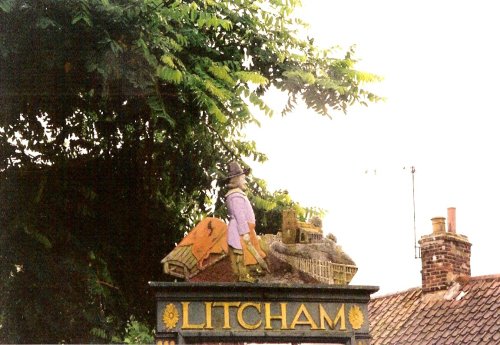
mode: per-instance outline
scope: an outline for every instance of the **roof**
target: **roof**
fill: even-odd
[[[369,308],[372,340],[371,345],[410,344],[414,345],[427,344],[473,344],[477,345],[486,344],[500,344],[500,275],[495,275],[470,278],[462,284],[457,283],[448,290],[432,294],[422,294],[422,288],[410,289],[406,291],[374,298],[369,302]]]
[[[323,232],[321,227],[318,227],[310,223],[302,222],[298,221],[298,228],[312,232],[314,232],[322,234],[322,232]]]

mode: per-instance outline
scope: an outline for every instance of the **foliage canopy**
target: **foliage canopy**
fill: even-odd
[[[271,116],[272,111],[262,100],[262,95],[272,86],[287,93],[290,99],[283,113],[291,111],[299,98],[319,113],[327,115],[330,109],[345,111],[351,104],[377,101],[378,97],[362,88],[362,83],[376,80],[376,76],[356,70],[352,50],[340,58],[315,47],[312,40],[300,38],[296,29],[302,24],[291,15],[299,0],[1,0],[0,6],[0,209],[0,341],[38,343],[109,341],[119,339],[131,314],[152,324],[152,299],[146,281],[163,278],[159,262],[192,223],[208,212],[217,193],[216,179],[223,175],[227,161],[244,157],[264,161],[265,155],[257,151],[255,142],[243,138],[244,125],[257,121],[248,108],[250,103]],[[270,194],[262,181],[254,179],[253,195],[259,213],[294,204],[284,193]],[[218,195],[215,208],[223,201]]]

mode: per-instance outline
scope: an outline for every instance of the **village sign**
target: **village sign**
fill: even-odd
[[[300,342],[334,342],[340,344],[365,345],[369,344],[369,326],[367,306],[371,293],[376,291],[377,287],[355,286],[330,286],[326,285],[308,286],[274,284],[178,283],[154,282],[149,284],[156,290],[157,312],[157,344],[166,345],[199,342],[201,338],[205,342],[255,342],[264,341],[268,342],[294,339]]]

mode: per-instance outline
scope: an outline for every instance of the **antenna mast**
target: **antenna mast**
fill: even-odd
[[[420,258],[420,249],[418,245],[417,244],[416,223],[416,217],[415,196],[415,174],[416,170],[414,166],[411,166],[412,180],[412,191],[413,211],[413,220],[414,240],[414,257],[415,259]]]

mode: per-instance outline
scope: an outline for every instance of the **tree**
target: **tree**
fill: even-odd
[[[0,4],[0,221],[0,340],[7,342],[84,342],[117,340],[131,315],[153,324],[153,300],[146,281],[163,278],[159,261],[193,223],[221,201],[215,181],[223,174],[228,161],[246,156],[261,162],[266,158],[242,134],[245,125],[256,121],[249,110],[251,103],[271,116],[271,112],[261,96],[272,86],[289,94],[289,101],[282,113],[290,112],[299,98],[320,114],[327,115],[331,109],[345,111],[352,104],[379,100],[377,96],[362,88],[362,83],[375,81],[378,77],[356,70],[352,49],[339,58],[331,51],[318,49],[310,39],[300,39],[297,29],[302,23],[291,15],[298,0],[167,0],[2,0]],[[270,210],[273,206],[270,193],[258,182],[254,186],[254,197]]]

